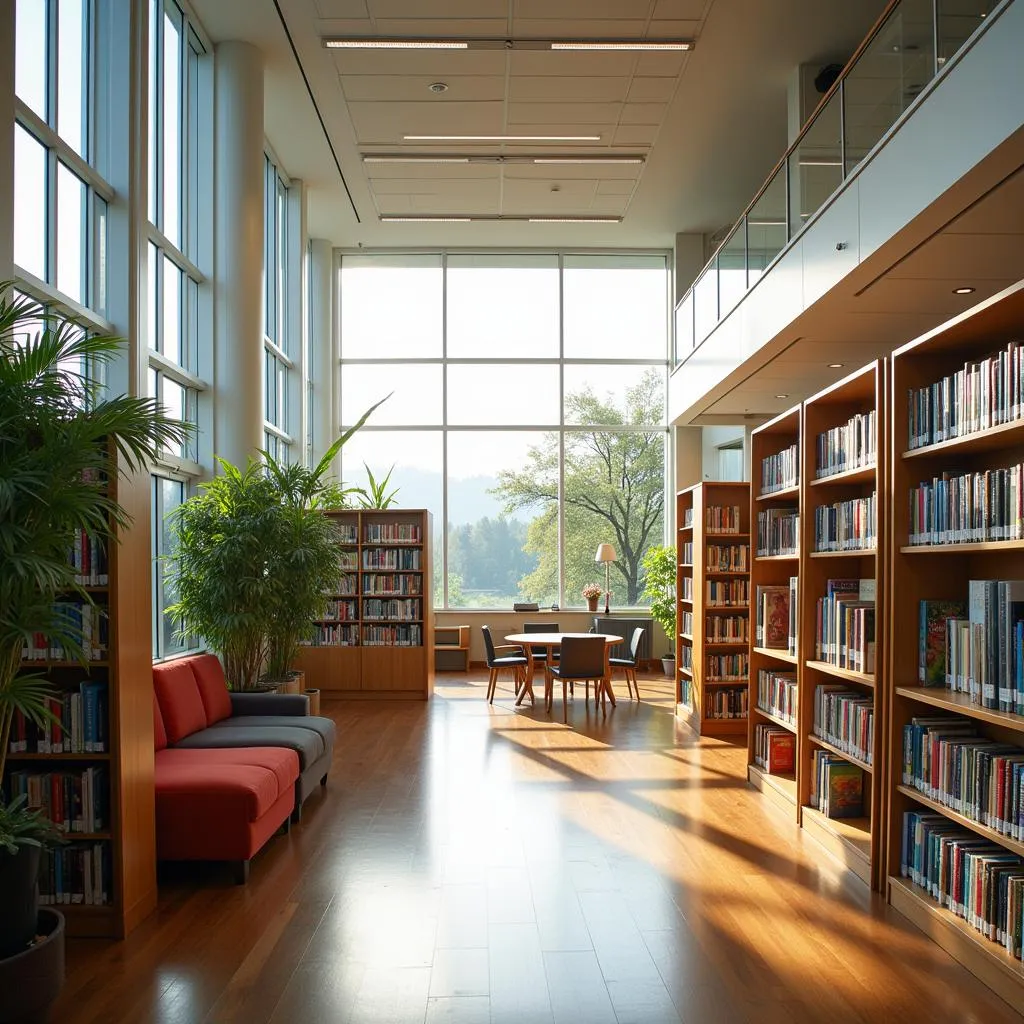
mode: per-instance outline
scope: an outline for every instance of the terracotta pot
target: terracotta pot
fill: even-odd
[[[599,597],[595,596],[596,597],[587,598],[588,606],[588,610],[595,613],[598,609],[598,605]]]
[[[314,716],[320,714],[320,689],[309,689],[305,691],[308,700],[308,714]]]

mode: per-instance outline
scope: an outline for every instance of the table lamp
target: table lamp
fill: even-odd
[[[600,543],[595,556],[595,563],[604,563],[606,572],[605,603],[605,616],[610,613],[609,603],[610,585],[610,563],[616,560],[616,553],[613,545],[606,543]]]

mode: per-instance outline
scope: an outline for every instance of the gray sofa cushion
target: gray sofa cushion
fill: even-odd
[[[174,747],[188,749],[231,748],[264,746],[275,747],[284,747],[295,750],[298,754],[302,771],[322,757],[327,748],[324,738],[316,729],[296,727],[292,718],[286,726],[266,724],[265,719],[258,718],[249,720],[260,724],[229,724],[230,719],[198,731],[180,740]]]
[[[235,715],[217,722],[212,728],[228,727],[232,728],[245,727],[262,727],[267,726],[287,728],[300,728],[315,731],[322,739],[326,747],[332,747],[335,741],[336,727],[333,719],[317,716],[264,715]]]

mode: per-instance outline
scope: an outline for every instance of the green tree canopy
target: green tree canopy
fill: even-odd
[[[612,605],[637,605],[643,585],[641,559],[648,546],[663,540],[665,470],[664,385],[663,372],[652,367],[635,386],[627,388],[621,408],[610,395],[601,398],[590,388],[566,396],[566,421],[599,425],[565,433],[564,486],[566,601],[580,605],[582,585],[593,580],[604,586],[605,567],[593,562],[598,543],[609,542],[616,548],[617,561],[611,564]],[[528,526],[525,550],[537,556],[537,567],[523,578],[522,591],[538,599],[557,590],[558,562],[558,532],[559,434],[547,433],[540,444],[529,449],[527,463],[520,471],[502,470],[494,493],[504,501],[506,516],[523,509],[538,513]]]

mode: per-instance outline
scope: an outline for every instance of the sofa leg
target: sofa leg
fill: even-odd
[[[291,814],[283,823],[280,830],[284,835],[288,835],[291,832],[292,818]]]
[[[289,819],[289,824],[298,824],[301,822],[302,812],[302,805],[300,801],[297,801]]]
[[[320,781],[320,785],[325,788],[327,786],[328,776],[327,774],[324,774]]]
[[[250,860],[241,860],[232,862],[232,870],[234,881],[236,885],[243,885],[247,884],[249,876]]]

